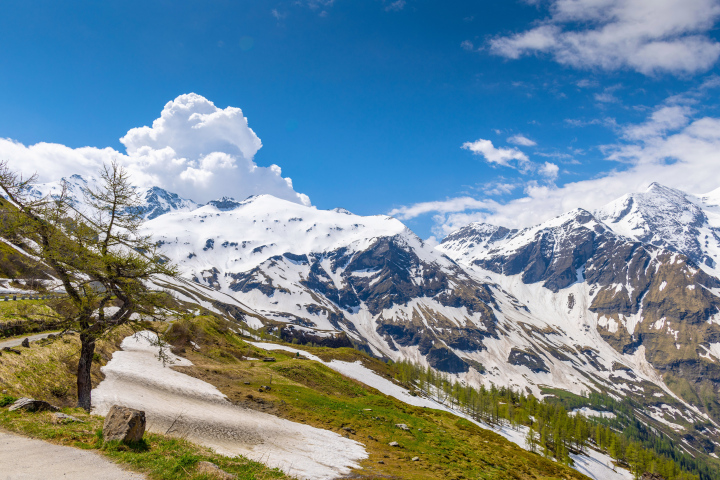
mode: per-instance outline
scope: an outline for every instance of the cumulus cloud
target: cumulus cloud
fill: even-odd
[[[507,139],[508,143],[511,143],[516,145],[527,146],[536,146],[537,144],[536,142],[520,134],[512,136]]]
[[[559,167],[555,164],[550,162],[546,162],[538,168],[538,172],[545,177],[551,180],[557,179],[559,172]]]
[[[202,203],[225,195],[241,199],[250,195],[267,193],[295,202],[310,205],[309,197],[295,191],[290,178],[283,177],[279,166],[260,167],[254,161],[254,156],[263,145],[238,107],[221,109],[202,96],[193,93],[180,96],[166,104],[159,117],[149,126],[133,128],[120,140],[127,150],[125,154],[108,147],[103,149],[88,147],[74,149],[60,144],[43,143],[27,146],[10,139],[0,139],[0,157],[8,159],[11,167],[28,174],[38,173],[40,181],[55,181],[62,177],[77,173],[84,175],[95,175],[103,164],[115,160],[127,167],[135,184],[142,187],[159,186]]]
[[[488,163],[515,168],[519,166],[522,168],[531,162],[526,154],[515,148],[496,148],[490,140],[483,139],[479,139],[473,142],[467,142],[462,145],[462,148],[471,151],[473,154],[483,156]]]
[[[591,179],[568,183],[558,187],[551,183],[542,184],[535,181],[526,182],[523,196],[506,203],[493,202],[465,197],[438,202],[428,202],[399,209],[406,220],[426,213],[435,213],[433,234],[441,237],[471,222],[484,222],[516,228],[531,226],[578,207],[594,210],[630,192],[644,191],[653,181],[691,193],[700,194],[720,188],[720,118],[710,117],[693,118],[694,112],[686,107],[674,105],[661,105],[654,110],[643,123],[620,126],[618,143],[606,147],[606,159],[620,164],[624,168],[615,168]],[[538,168],[551,177],[558,174],[558,166],[549,162]],[[434,203],[443,208],[432,209]]]
[[[648,75],[658,72],[689,73],[707,70],[717,61],[720,54],[720,44],[706,34],[714,25],[720,14],[720,0],[551,0],[551,15],[534,28],[513,35],[496,37],[490,41],[490,52],[513,60],[532,53],[551,54],[557,62],[578,68],[599,68],[609,70],[628,68]]]

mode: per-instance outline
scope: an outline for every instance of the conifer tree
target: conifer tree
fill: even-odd
[[[176,269],[155,253],[156,247],[150,238],[140,234],[139,229],[142,220],[140,208],[141,200],[129,180],[128,173],[116,163],[103,167],[100,188],[86,188],[84,192],[87,211],[79,212],[73,206],[65,184],[59,195],[38,199],[30,195],[30,188],[36,180],[35,176],[24,179],[9,168],[4,160],[0,165],[0,187],[9,201],[2,204],[5,221],[2,226],[4,235],[23,239],[26,249],[50,267],[61,282],[67,296],[60,309],[62,326],[80,333],[81,348],[77,374],[78,406],[90,411],[91,405],[91,368],[96,341],[112,329],[141,318],[157,318],[165,316],[168,306],[167,295],[148,286],[148,281],[158,275],[176,276]]]

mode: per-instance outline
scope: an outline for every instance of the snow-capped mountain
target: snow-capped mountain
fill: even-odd
[[[388,216],[361,217],[342,210],[319,210],[263,195],[239,202],[226,198],[193,211],[168,213],[147,222],[144,227],[158,239],[165,254],[178,262],[185,276],[237,299],[289,335],[306,341],[345,337],[355,346],[392,360],[409,359],[454,374],[471,383],[510,385],[540,394],[544,388],[563,388],[575,393],[592,390],[610,391],[617,395],[641,395],[663,404],[682,402],[661,378],[664,373],[671,373],[700,334],[711,339],[714,326],[702,322],[720,303],[715,293],[716,281],[682,255],[620,236],[585,210],[578,209],[536,227],[518,231],[473,225],[451,236],[437,249],[432,249],[398,221]],[[685,303],[662,301],[668,291],[677,291]],[[707,359],[693,360],[715,365],[706,352]],[[701,415],[698,410],[683,415]]]
[[[200,207],[200,205],[191,200],[182,198],[175,194],[158,187],[151,187],[141,194],[144,201],[142,208],[144,217],[149,220],[170,212],[179,211],[192,211]]]
[[[482,349],[482,339],[494,334],[496,320],[491,305],[493,301],[486,284],[467,275],[462,268],[424,243],[399,221],[387,216],[360,217],[343,210],[318,210],[262,194],[240,202],[229,199],[213,202],[192,212],[173,212],[147,222],[144,227],[160,241],[164,253],[177,261],[186,276],[221,291],[229,293],[279,325],[288,325],[292,335],[310,335],[314,338],[343,334],[354,344],[382,357],[403,358],[404,353],[425,358],[434,366],[452,372],[469,372],[469,364],[457,356],[456,351]]]
[[[715,399],[720,377],[720,281],[714,273],[715,236],[720,217],[720,190],[698,197],[654,184],[646,193],[627,195],[594,213],[579,208],[539,225],[519,231],[485,224],[472,224],[448,236],[438,248],[431,248],[396,219],[383,215],[362,217],[343,209],[321,210],[263,195],[240,201],[226,197],[199,206],[158,188],[147,191],[148,215],[143,229],[157,239],[164,254],[178,264],[183,275],[201,290],[168,283],[164,286],[207,308],[229,312],[251,326],[278,329],[285,338],[334,346],[353,345],[377,356],[397,360],[406,359],[441,370],[472,384],[508,385],[541,395],[548,388],[560,388],[577,394],[594,390],[634,398],[643,406],[646,423],[682,430],[693,421],[720,420],[720,404]],[[78,189],[82,179],[73,179]]]
[[[717,201],[719,193],[696,196],[687,194],[679,190],[653,183],[646,192],[627,194],[595,212],[596,217],[617,233],[641,242],[663,247],[684,254],[712,274],[720,273],[717,269],[720,252],[720,216],[717,212]],[[706,209],[712,211],[714,206],[716,212],[705,212]]]
[[[158,187],[153,187],[139,191],[143,203],[140,208],[145,219],[152,219],[169,212],[176,211],[191,211],[201,206],[191,200],[182,198],[175,194]],[[85,200],[84,191],[88,188],[97,188],[99,179],[93,176],[85,177],[76,174],[62,179],[57,182],[40,183],[32,186],[31,195],[40,198],[48,195],[57,196],[61,194],[64,183],[67,195],[75,209],[82,210]]]
[[[720,382],[720,282],[714,272],[714,233],[713,208],[717,208],[716,195],[693,196],[655,184],[644,193],[627,195],[599,210],[597,216],[579,208],[536,226],[506,235],[496,242],[473,242],[466,239],[485,238],[488,232],[505,230],[485,225],[471,224],[448,236],[438,248],[473,273],[495,283],[529,309],[535,321],[544,320],[562,332],[570,332],[579,326],[586,333],[585,342],[603,358],[620,353],[623,358],[614,360],[609,370],[639,377],[643,373],[664,391],[718,421],[720,408],[716,395]],[[646,386],[630,384],[624,376],[613,374],[609,379],[616,389],[634,397],[651,412],[659,413],[668,400],[656,399]],[[661,419],[675,423],[672,418],[660,415]],[[592,372],[593,384],[600,375]],[[549,337],[560,340],[563,333]]]

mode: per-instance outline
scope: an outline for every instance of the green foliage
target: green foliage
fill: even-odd
[[[544,401],[509,388],[492,385],[489,389],[483,386],[478,389],[458,383],[445,374],[404,361],[392,364],[396,379],[404,383],[411,389],[418,388],[426,395],[489,424],[508,424],[514,427],[522,425],[530,428],[525,440],[529,450],[567,465],[573,464],[569,453],[583,453],[590,444],[608,453],[617,463],[626,465],[636,477],[646,471],[659,473],[669,480],[701,479],[707,480],[720,478],[720,471],[678,449],[670,438],[657,434],[635,418],[634,411],[641,406],[628,398],[618,402],[609,396],[593,392],[585,397],[557,389],[543,389]],[[567,413],[582,406],[615,413],[616,419],[588,419],[581,415],[571,415]]]
[[[5,407],[11,405],[18,399],[14,397],[9,395],[4,394],[0,396],[0,407]]]

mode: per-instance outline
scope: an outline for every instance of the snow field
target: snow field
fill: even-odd
[[[350,473],[352,468],[360,468],[357,462],[368,457],[363,445],[332,432],[293,422],[264,413],[232,405],[216,387],[203,381],[176,371],[164,365],[157,357],[158,347],[153,345],[158,339],[152,332],[141,332],[125,339],[121,344],[122,350],[114,353],[112,359],[102,370],[106,377],[93,392],[93,412],[104,416],[114,404],[146,411],[149,431],[180,436],[228,456],[240,455],[282,470],[292,476],[308,480],[328,480]],[[168,352],[174,366],[191,366],[191,362]]]

